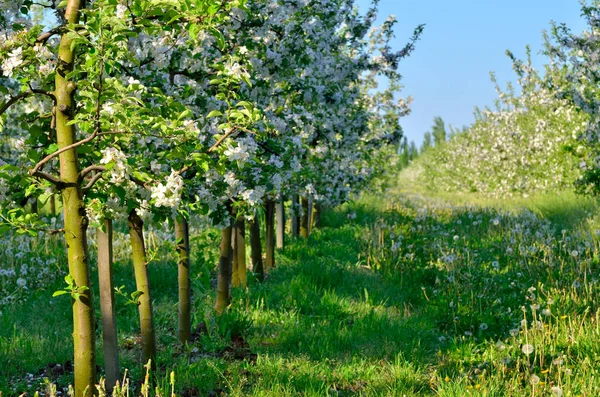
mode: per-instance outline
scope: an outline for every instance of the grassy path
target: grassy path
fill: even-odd
[[[592,205],[579,212],[575,202],[559,211],[540,201],[538,212],[497,209],[490,205],[452,205],[445,201],[399,195],[384,207],[364,200],[327,214],[324,228],[315,231],[308,242],[295,241],[278,254],[278,265],[262,285],[252,281],[248,292],[235,291],[231,310],[221,318],[215,318],[211,310],[213,297],[208,268],[215,258],[211,250],[215,237],[210,232],[195,238],[197,277],[194,281],[196,339],[184,348],[176,343],[176,274],[170,245],[158,246],[149,269],[155,300],[161,386],[168,388],[168,371],[175,370],[178,394],[190,396],[218,395],[393,396],[480,396],[600,396],[600,328],[597,312],[599,263]],[[47,364],[64,363],[71,357],[67,300],[50,299],[51,289],[34,293],[24,305],[4,308],[0,321],[0,390],[36,388],[38,379],[30,380],[24,373],[38,374],[40,370],[63,385],[70,381],[68,371],[64,375]],[[141,379],[135,307],[118,298],[122,366],[131,369],[132,379]],[[116,285],[125,285],[124,291],[133,291],[130,265],[124,258],[117,266]],[[46,310],[35,310],[41,303]]]

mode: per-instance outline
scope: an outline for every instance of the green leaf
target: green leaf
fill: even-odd
[[[213,110],[205,117],[208,118],[209,118],[221,116],[223,115],[223,113],[217,110]]]
[[[239,119],[244,118],[244,115],[239,111],[233,111],[229,113],[229,117]]]
[[[225,40],[223,35],[220,31],[213,27],[209,27],[208,29],[211,33],[215,39],[219,47],[222,49],[225,47]]]
[[[237,103],[237,106],[242,106],[249,110],[251,110],[253,109],[253,105],[250,102],[246,101],[241,101]]]
[[[56,144],[50,144],[46,150],[45,149],[46,154],[51,154],[55,152],[59,149],[59,146]]]
[[[56,297],[61,295],[68,294],[68,291],[62,290],[58,290],[60,291],[55,291],[52,295],[52,297]]]
[[[191,111],[192,110],[186,109],[178,116],[178,120],[180,120],[186,117],[191,116],[193,115]]]
[[[28,186],[25,191],[25,197],[29,197],[33,195],[33,193],[37,190],[37,186],[36,184],[32,184]]]
[[[73,286],[75,284],[74,281],[73,277],[69,274],[67,274],[64,278],[65,282],[70,286]]]

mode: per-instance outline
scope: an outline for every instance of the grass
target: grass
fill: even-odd
[[[159,385],[168,390],[170,370],[175,372],[177,395],[284,396],[288,395],[377,396],[531,396],[600,396],[600,341],[598,270],[597,207],[594,201],[566,194],[501,203],[475,196],[427,196],[407,190],[391,192],[385,202],[369,197],[325,214],[324,227],[315,231],[309,241],[291,241],[277,257],[278,264],[263,285],[251,280],[248,291],[234,290],[231,308],[221,319],[214,316],[211,272],[215,259],[218,234],[208,230],[193,237],[195,271],[193,320],[198,336],[188,347],[176,342],[176,276],[171,236],[158,229],[149,234],[154,259],[149,268],[154,297],[159,353]],[[51,363],[65,363],[71,356],[69,300],[49,297],[61,285],[56,282],[25,294],[19,303],[0,307],[0,389],[8,395],[40,387],[25,374],[37,374]],[[121,368],[129,368],[134,388],[143,378],[138,342],[136,306],[126,304],[125,296],[117,296]],[[122,233],[115,273],[116,282],[128,294],[135,288]],[[51,378],[63,387],[72,381],[68,373]]]

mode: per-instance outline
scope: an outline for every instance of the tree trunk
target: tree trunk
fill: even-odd
[[[50,204],[50,210],[51,216],[55,216],[56,212],[56,198],[53,192],[50,196],[49,198]]]
[[[311,197],[309,197],[308,202],[308,225],[309,237],[312,232],[313,221],[313,217],[314,213],[313,214],[314,206],[314,199]]]
[[[284,201],[283,197],[276,203],[276,248],[280,250],[284,250],[285,230],[285,208]]]
[[[100,228],[97,229],[98,250],[98,271],[100,295],[100,301],[103,336],[103,346],[106,380],[106,390],[110,396],[119,376],[118,347],[116,321],[114,302],[113,265],[113,224],[111,219],[105,219],[104,226],[104,230]]]
[[[231,267],[232,253],[232,226],[230,225],[222,230],[222,238],[220,246],[220,253],[219,266],[217,280],[217,294],[215,304],[215,310],[218,316],[219,315],[223,314],[230,302]]]
[[[140,322],[142,349],[142,359],[144,366],[150,360],[152,360],[152,369],[155,370],[156,360],[156,346],[152,304],[149,281],[143,232],[143,222],[134,209],[129,213],[129,224],[132,255],[136,284],[136,290],[142,293],[138,298],[138,306]]]
[[[299,236],[300,224],[300,217],[298,216],[299,206],[299,196],[297,195],[292,195],[291,218],[291,229],[292,237],[296,238]]]
[[[254,217],[249,223],[251,251],[251,256],[253,271],[257,276],[260,281],[264,280],[264,269],[262,259],[262,250],[260,236],[260,226],[258,216],[256,213]]]
[[[178,338],[180,343],[184,344],[190,342],[191,336],[191,292],[190,269],[190,256],[189,233],[189,226],[187,220],[181,215],[175,216],[175,227],[176,247],[178,255],[178,289],[179,293],[178,314]]]
[[[239,217],[235,222],[232,233],[233,260],[232,281],[232,287],[240,287],[246,288],[247,284],[246,259],[246,249],[245,226],[245,222],[243,217]]]
[[[95,331],[93,301],[93,296],[91,292],[86,233],[88,222],[85,213],[85,209],[79,177],[79,166],[76,149],[72,148],[59,154],[60,178],[64,185],[62,191],[64,214],[64,233],[67,249],[69,272],[78,288],[89,288],[77,299],[73,299],[73,320],[75,393],[77,397],[95,395],[96,373],[95,346]],[[57,144],[60,150],[75,143],[75,124],[69,124],[75,111],[75,105],[73,95],[76,85],[65,77],[73,70],[74,60],[74,52],[71,47],[72,39],[69,33],[64,33],[61,38],[58,53],[58,61],[55,75],[56,123]],[[82,0],[68,0],[64,16],[69,24],[78,24],[80,9],[83,5]]]
[[[302,197],[301,199],[303,212],[300,223],[300,236],[305,239],[309,238],[310,230],[309,231],[310,224],[309,201],[307,197]]]
[[[320,202],[316,202],[314,204],[313,223],[313,227],[310,229],[314,228],[318,228],[321,227],[321,223],[322,221],[321,219],[323,208],[322,204]]]
[[[275,267],[275,259],[274,255],[275,249],[275,224],[275,204],[273,200],[267,200],[265,207],[265,249],[266,253],[265,260],[265,271],[268,272],[271,268]]]

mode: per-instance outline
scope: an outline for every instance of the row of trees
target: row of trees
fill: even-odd
[[[465,131],[457,135],[444,146],[425,156],[420,160],[418,166],[421,171],[421,183],[434,190],[457,192],[475,192],[494,197],[502,197],[560,190],[571,187],[581,174],[578,168],[579,158],[585,152],[585,148],[577,142],[577,136],[583,131],[587,117],[568,101],[557,97],[557,92],[548,88],[550,81],[557,85],[563,78],[560,72],[548,70],[544,77],[533,68],[530,61],[523,62],[513,59],[518,78],[518,90],[509,86],[506,90],[496,87],[499,97],[495,109],[486,108],[476,113],[476,122]]]
[[[406,167],[420,156],[433,147],[441,148],[446,141],[458,132],[450,126],[451,133],[448,136],[445,123],[441,116],[436,116],[431,130],[425,133],[420,149],[413,140],[409,143],[406,137],[402,139],[399,149],[400,163],[401,169]]]
[[[435,190],[462,192],[474,191],[496,197],[558,191],[575,187],[582,193],[596,195],[600,192],[600,116],[598,60],[600,49],[598,42],[600,35],[600,2],[596,0],[582,2],[582,15],[586,18],[587,28],[581,33],[572,32],[565,24],[552,24],[549,32],[544,34],[544,53],[548,58],[542,74],[532,66],[529,52],[525,61],[516,58],[508,51],[518,78],[516,87],[510,84],[505,90],[495,85],[498,96],[495,107],[476,111],[476,122],[466,130],[456,135],[450,142],[419,161],[420,182]]]
[[[37,232],[46,228],[43,219],[26,213],[23,205],[29,200],[60,193],[64,217],[62,232],[66,241],[69,270],[68,286],[61,292],[70,294],[73,304],[76,396],[92,395],[96,381],[94,308],[86,233],[89,225],[98,229],[98,266],[108,387],[118,378],[111,274],[113,221],[126,220],[129,227],[144,361],[155,359],[155,339],[144,237],[144,224],[174,218],[179,260],[179,340],[190,341],[190,285],[189,218],[192,214],[208,218],[222,230],[215,311],[222,314],[229,303],[231,286],[246,286],[245,231],[247,220],[254,268],[259,277],[274,266],[275,214],[282,220],[284,197],[290,197],[301,218],[293,220],[304,238],[310,231],[308,204],[312,200],[317,208],[339,204],[381,175],[403,136],[398,120],[408,112],[408,100],[397,100],[399,61],[411,53],[423,27],[418,27],[406,47],[395,53],[390,46],[395,18],[375,27],[376,7],[360,16],[351,0],[246,1],[170,0],[17,1],[0,3],[0,58],[2,62],[1,90],[6,100],[0,104],[4,135],[1,208],[7,227]],[[266,215],[266,257],[262,264],[257,209],[264,206]],[[378,90],[378,76],[386,76],[390,86]]]

